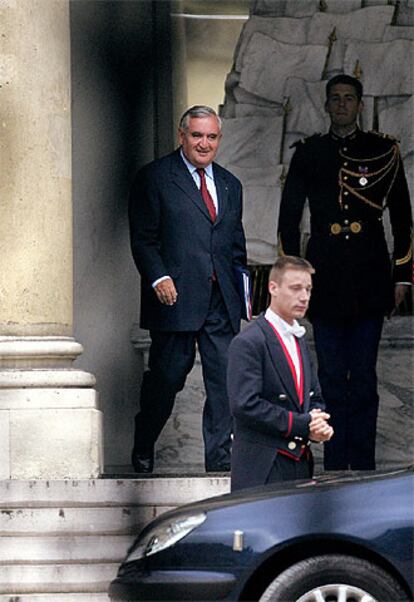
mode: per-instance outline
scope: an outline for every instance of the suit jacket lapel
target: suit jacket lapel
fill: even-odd
[[[219,173],[214,163],[213,168],[214,180],[216,188],[218,200],[218,214],[214,224],[215,226],[218,225],[223,218],[227,210],[228,204],[228,197],[229,193],[228,186],[226,179]]]
[[[210,222],[211,220],[208,210],[194,181],[189,171],[183,161],[180,155],[180,150],[178,149],[174,154],[174,159],[172,163],[171,175],[174,182],[189,198],[205,216]]]
[[[301,406],[292,373],[283,349],[277,337],[268,323],[264,316],[260,316],[257,320],[266,337],[266,341],[273,364],[285,387],[286,391],[290,398],[301,411]]]
[[[310,399],[309,394],[305,393],[310,390],[311,374],[311,370],[309,358],[309,353],[307,347],[304,336],[298,339],[302,360],[303,374],[302,372],[303,380],[303,390],[304,394],[303,405],[303,410],[304,412],[308,411],[309,407]]]

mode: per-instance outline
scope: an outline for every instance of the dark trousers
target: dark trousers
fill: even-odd
[[[307,479],[311,478],[313,474],[313,459],[310,450],[307,450],[300,460],[296,461],[282,454],[277,454],[269,474],[266,480],[266,484],[274,482]]]
[[[330,423],[335,431],[331,441],[325,443],[324,465],[326,470],[371,470],[375,469],[375,450],[376,428],[379,400],[377,389],[376,363],[383,322],[382,315],[369,318],[347,319],[313,319],[313,325],[315,342],[318,361],[318,374],[327,411],[331,416]]]
[[[151,331],[151,344],[149,354],[149,370],[144,373],[140,399],[140,410],[135,419],[135,434],[134,451],[145,455],[153,453],[154,445],[172,412],[176,394],[184,388],[186,378],[194,364],[197,343],[201,359],[203,377],[206,393],[206,398],[203,411],[202,426],[205,449],[205,464],[207,470],[227,470],[230,463],[230,452],[232,423],[226,389],[227,350],[234,334],[223,299],[217,284],[213,284],[209,311],[203,327],[198,332],[173,332]]]

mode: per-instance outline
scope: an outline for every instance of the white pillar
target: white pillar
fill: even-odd
[[[0,0],[0,15],[3,34],[0,38],[0,92],[1,96],[0,129],[1,170],[0,177],[0,478],[89,478],[98,476],[102,466],[102,417],[98,407],[93,375],[74,369],[71,364],[83,350],[73,339],[72,206],[71,187],[70,39],[69,4],[66,0]]]

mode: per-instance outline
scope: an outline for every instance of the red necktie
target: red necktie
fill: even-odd
[[[206,205],[210,215],[212,222],[214,222],[216,218],[217,212],[216,214],[216,209],[212,198],[209,192],[206,184],[205,173],[204,169],[196,169],[200,177],[201,184],[200,189],[201,195]]]

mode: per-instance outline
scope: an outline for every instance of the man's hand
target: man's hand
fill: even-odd
[[[320,409],[314,409],[310,411],[311,419],[309,426],[310,431],[309,436],[310,440],[318,442],[328,441],[333,436],[334,432],[332,427],[328,423],[330,415]]]
[[[395,289],[395,308],[397,308],[401,303],[404,299],[406,294],[410,287],[408,284],[396,284]]]
[[[157,284],[154,288],[156,294],[159,301],[163,304],[168,305],[172,305],[176,303],[177,297],[177,292],[173,281],[171,278],[167,278]]]
[[[388,318],[392,318],[401,302],[402,302],[407,292],[410,287],[408,284],[396,284],[395,286],[394,299],[394,309],[389,313]]]

